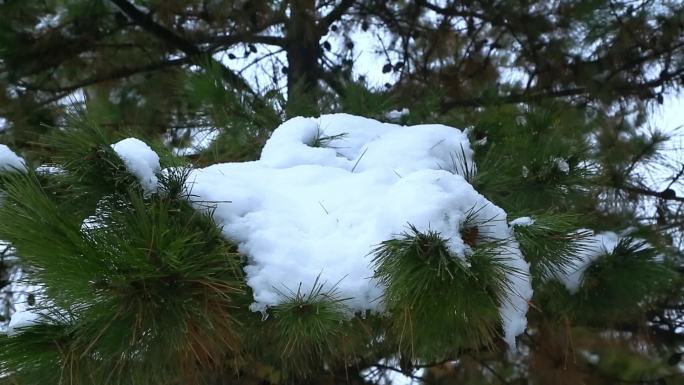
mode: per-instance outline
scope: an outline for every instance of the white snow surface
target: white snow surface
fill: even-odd
[[[563,272],[556,277],[567,289],[572,294],[576,293],[579,289],[583,280],[584,273],[591,264],[602,256],[612,253],[619,241],[619,235],[613,232],[604,232],[589,237],[586,242],[586,248],[578,254],[578,258],[571,264],[566,267]]]
[[[403,108],[400,110],[393,110],[388,112],[385,116],[387,119],[395,121],[401,120],[404,116],[407,116],[410,112],[411,111],[407,108]]]
[[[18,311],[12,314],[8,327],[6,332],[8,336],[12,336],[18,333],[18,329],[36,324],[40,316],[36,313],[29,310],[24,310],[22,311]]]
[[[496,239],[510,239],[511,230],[507,224],[505,212],[478,193],[462,176],[464,166],[453,161],[455,155],[464,153],[472,170],[472,153],[466,135],[458,129],[441,125],[400,126],[345,114],[335,114],[312,118],[295,117],[276,129],[263,148],[260,161],[218,164],[192,171],[189,181],[194,203],[200,210],[212,205],[214,218],[222,225],[224,236],[238,244],[240,252],[247,256],[246,277],[254,295],[252,310],[265,312],[267,308],[282,301],[282,292],[308,290],[319,276],[327,288],[335,287],[352,311],[382,311],[383,288],[372,279],[372,250],[383,241],[397,237],[410,224],[422,231],[432,230],[449,239],[448,244],[455,258],[461,258],[471,251],[460,237],[459,229],[468,212],[473,210],[484,219],[493,219],[491,225],[480,229],[481,235]],[[509,276],[514,290],[500,310],[506,339],[511,346],[515,346],[515,336],[523,332],[526,326],[527,301],[533,296],[529,280],[529,266],[523,259],[517,244],[512,239],[505,249],[506,263],[522,273]],[[310,146],[317,138],[329,138],[321,148]]]
[[[18,156],[4,144],[0,144],[0,172],[7,171],[26,170],[26,164],[23,158]]]
[[[49,175],[57,175],[64,174],[65,170],[58,166],[56,166],[44,164],[45,165],[41,165],[35,169],[36,174]]]
[[[553,159],[554,163],[557,169],[561,172],[565,174],[569,174],[570,168],[569,164],[566,159],[558,157],[554,158]]]
[[[527,217],[520,217],[510,222],[510,226],[514,227],[515,226],[523,226],[521,227],[529,226],[533,225],[535,222],[533,218],[529,217],[525,216]]]
[[[159,157],[147,144],[136,138],[127,138],[111,145],[112,148],[123,161],[128,171],[137,177],[146,193],[153,193],[157,191],[158,177],[155,175],[160,172],[160,164]]]

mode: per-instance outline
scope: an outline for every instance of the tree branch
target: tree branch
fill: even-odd
[[[221,69],[223,78],[238,91],[246,92],[252,95],[257,96],[251,88],[244,80],[244,79],[222,64],[214,59],[210,53],[204,52],[197,47],[191,42],[167,28],[155,22],[149,14],[145,14],[132,4],[125,0],[109,0],[114,4],[137,25],[154,35],[171,46],[185,53],[187,56],[197,58],[197,64],[204,67],[209,63],[216,65]]]
[[[326,34],[330,25],[341,18],[347,11],[350,8],[354,5],[355,1],[353,0],[342,0],[338,5],[319,21],[318,26],[319,30],[322,35]]]
[[[676,196],[676,193],[672,190],[668,188],[660,192],[640,187],[632,186],[622,186],[617,189],[631,193],[648,196],[671,201],[684,202],[684,197]]]
[[[125,78],[137,74],[185,64],[191,61],[191,57],[186,57],[158,62],[136,67],[128,67],[120,68],[114,71],[77,82],[69,85],[58,87],[49,87],[38,85],[21,83],[21,86],[31,91],[69,93],[74,91],[80,88],[103,82]]]
[[[233,45],[239,43],[253,43],[284,47],[287,41],[283,38],[278,36],[263,35],[245,34],[240,34],[238,35],[233,35],[219,36],[208,39],[209,43],[216,47]]]

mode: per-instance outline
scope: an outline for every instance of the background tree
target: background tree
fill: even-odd
[[[575,229],[610,230],[648,241],[648,253],[626,240],[609,257],[593,265],[581,291],[572,295],[555,283],[536,286],[528,333],[519,339],[522,354],[505,356],[503,348],[454,347],[453,354],[429,361],[398,355],[394,346],[379,346],[362,354],[351,354],[336,340],[317,340],[316,349],[299,348],[298,364],[315,366],[325,344],[336,344],[343,359],[329,371],[291,368],[298,380],[372,382],[359,373],[364,367],[415,374],[416,367],[427,367],[425,383],[675,383],[680,380],[668,365],[681,359],[681,265],[683,164],[668,154],[670,135],[648,125],[650,111],[684,83],[684,4],[680,1],[352,1],[125,1],[6,1],[0,4],[0,141],[18,150],[33,165],[58,164],[77,178],[56,181],[42,175],[37,182],[61,198],[79,220],[91,215],[103,194],[127,194],[131,178],[109,163],[82,164],[121,137],[133,133],[156,146],[166,165],[214,163],[255,159],[271,131],[287,117],[342,111],[386,120],[390,109],[411,108],[399,121],[408,124],[432,122],[470,128],[478,170],[470,181],[481,193],[512,215],[532,215],[540,225],[515,232],[537,277],[549,274],[577,251]],[[207,362],[207,382],[233,382],[235,373],[222,365],[237,367],[243,381],[282,381],[277,352],[250,351],[252,359],[242,362],[231,354],[239,349],[230,339],[232,326],[223,323],[225,341],[194,341],[226,354],[220,370]],[[59,368],[44,367],[50,356],[1,356],[0,363],[22,362],[25,375],[7,380],[21,383],[59,382]],[[240,278],[209,263],[202,272],[239,290]],[[196,242],[212,245],[209,256],[226,246],[206,222],[192,224],[208,234]],[[174,200],[152,203],[142,198],[149,212],[172,209],[185,213],[190,209]],[[49,329],[34,337],[33,354],[43,346],[38,339],[66,338],[62,330]],[[378,59],[368,64],[357,59],[369,41],[379,48]],[[45,245],[19,253],[42,255],[60,253]],[[112,368],[91,362],[77,362],[99,374]],[[388,320],[356,320],[372,331]],[[653,259],[665,258],[667,271],[651,270]],[[6,230],[0,234],[19,247],[17,235]],[[155,370],[173,373],[162,358]],[[1,248],[0,267],[12,266]],[[76,373],[65,382],[90,381]],[[192,287],[187,296],[204,295],[201,288]],[[665,286],[647,272],[669,279]],[[237,321],[251,320],[252,314],[240,314]],[[215,137],[207,147],[200,141],[207,136]],[[54,277],[54,288],[69,290]],[[180,239],[190,239],[196,234],[177,234]],[[93,315],[91,329],[101,326]],[[36,261],[23,263],[29,272]],[[326,308],[335,315],[334,301]],[[178,180],[166,181],[170,190]]]

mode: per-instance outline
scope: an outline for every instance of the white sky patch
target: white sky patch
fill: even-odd
[[[395,358],[383,359],[379,360],[376,366],[362,370],[361,373],[365,380],[378,385],[419,385],[423,383],[421,379],[425,371],[424,369],[415,369],[410,376],[405,375],[399,371],[399,360]]]
[[[195,155],[208,148],[211,144],[219,135],[221,131],[217,128],[209,128],[197,127],[195,128],[188,128],[179,132],[180,136],[186,136],[190,139],[188,145],[184,147],[172,147],[171,152],[177,156],[184,156]],[[164,141],[167,146],[170,146],[173,141],[172,133],[165,134]]]
[[[0,172],[9,171],[26,170],[26,164],[24,159],[15,154],[9,147],[3,144],[0,144]]]
[[[260,161],[218,164],[192,171],[189,178],[193,199],[199,208],[206,208],[208,202],[215,204],[214,217],[223,228],[224,235],[238,244],[240,252],[247,256],[246,278],[255,295],[252,310],[263,311],[282,300],[279,292],[297,289],[301,283],[304,292],[319,278],[328,289],[334,285],[352,311],[382,311],[381,297],[384,290],[372,279],[371,251],[383,241],[395,238],[411,224],[421,231],[432,230],[443,234],[454,257],[462,257],[471,250],[461,239],[459,230],[467,215],[475,208],[478,216],[492,221],[480,234],[493,239],[507,239],[510,235],[505,212],[484,198],[462,177],[463,165],[452,165],[453,153],[465,153],[465,161],[472,164],[472,154],[466,134],[454,128],[437,124],[407,127],[344,114],[333,114],[317,118],[294,118],[281,125],[264,146]],[[523,332],[526,325],[527,302],[532,294],[529,278],[529,266],[522,258],[517,244],[510,244],[503,253],[504,263],[522,272],[508,277],[514,289],[500,310],[506,339],[511,346],[515,346],[515,336]],[[455,167],[448,172],[444,165]]]
[[[281,47],[262,44],[256,44],[250,45],[255,48],[257,52],[250,51],[250,46],[242,44],[238,44],[224,51],[217,52],[213,56],[216,60],[220,62],[243,77],[256,91],[261,92],[272,89],[279,89],[286,93],[286,74],[282,72],[287,66],[287,59],[286,54]],[[280,34],[274,34],[273,35],[280,36]]]
[[[137,177],[143,189],[147,193],[152,193],[157,191],[158,179],[156,175],[160,170],[160,164],[159,157],[147,144],[136,138],[128,138],[111,145],[112,148],[123,161],[128,171]]]
[[[385,64],[396,64],[400,59],[398,55],[387,50],[387,45],[392,37],[388,32],[371,26],[368,31],[364,31],[359,28],[357,28],[350,33],[349,38],[354,44],[354,66],[353,70],[354,78],[357,79],[361,76],[365,77],[367,84],[371,87],[378,87],[382,86],[386,83],[394,84],[398,78],[398,74],[393,71],[383,73],[382,69]]]
[[[353,79],[365,78],[367,85],[372,88],[381,88],[387,83],[394,84],[399,77],[397,72],[393,70],[383,74],[383,65],[388,64],[396,64],[400,59],[396,53],[386,49],[392,37],[386,30],[377,28],[371,25],[367,31],[363,31],[360,27],[356,26],[350,31],[344,31],[340,28],[337,32],[331,30],[319,40],[321,45],[327,41],[330,45],[330,52],[325,51],[323,56],[327,56],[335,62],[337,53],[353,61],[352,74]],[[244,77],[247,82],[257,91],[263,91],[267,89],[278,89],[286,94],[287,82],[287,75],[282,71],[288,64],[286,53],[281,47],[262,44],[251,44],[257,52],[251,51],[250,45],[238,44],[226,50],[215,53],[213,57],[232,70]],[[350,57],[345,47],[347,42],[352,42],[354,46]],[[278,31],[267,31],[263,35],[282,36]]]
[[[684,127],[684,100],[680,94],[669,94],[664,97],[663,104],[661,108],[653,112],[652,117],[652,121],[655,126],[660,128],[664,131],[671,132]]]
[[[670,179],[673,175],[677,174],[684,163],[684,156],[682,150],[684,147],[684,136],[682,135],[684,126],[684,94],[680,93],[671,93],[665,95],[662,106],[657,107],[652,111],[649,126],[659,130],[671,136],[671,140],[666,146],[662,154],[666,160],[663,164],[658,167],[651,166],[649,170],[643,169],[638,170],[644,175],[646,175],[651,179],[649,182],[653,183],[656,189],[660,190],[668,186],[676,191],[678,196],[684,195],[684,185],[681,183],[676,183],[670,186]]]

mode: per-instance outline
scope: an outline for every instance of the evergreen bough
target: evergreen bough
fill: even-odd
[[[244,382],[297,383],[333,378],[366,381],[362,369],[396,358],[402,372],[413,375],[416,367],[433,367],[446,360],[503,350],[501,308],[513,288],[507,277],[518,273],[505,263],[505,253],[515,242],[530,265],[535,294],[528,315],[531,329],[554,322],[592,328],[636,319],[666,295],[677,279],[666,251],[644,241],[623,236],[616,249],[589,265],[578,293],[571,294],[554,279],[572,265],[588,246],[592,218],[574,213],[588,203],[589,179],[602,177],[578,160],[589,155],[581,145],[582,135],[564,138],[565,147],[538,154],[518,153],[519,146],[537,146],[532,139],[515,140],[519,133],[489,126],[489,141],[476,151],[477,169],[464,169],[455,156],[454,171],[462,169],[483,194],[511,212],[532,215],[531,224],[513,227],[509,239],[488,239],[486,229],[496,219],[481,217],[482,207],[470,209],[458,233],[445,235],[430,231],[422,232],[409,224],[405,232],[378,245],[373,252],[374,278],[385,287],[381,313],[352,313],[333,286],[316,280],[309,290],[281,288],[281,303],[265,310],[265,316],[248,310],[253,297],[242,273],[246,261],[210,216],[214,202],[200,202],[187,190],[190,165],[153,142],[165,171],[159,174],[160,185],[157,193],[146,193],[110,146],[115,140],[87,119],[76,116],[69,127],[50,138],[58,173],[6,172],[1,174],[0,236],[15,247],[29,283],[36,285],[38,304],[32,309],[42,314],[39,321],[0,338],[0,372],[10,376],[0,380],[14,384],[159,384]],[[447,247],[448,237],[459,237],[470,250],[462,256],[453,255]],[[311,146],[334,146],[344,138],[329,137],[322,130]],[[559,170],[551,154],[565,154],[570,170]],[[529,196],[542,182],[549,197],[531,200]],[[545,164],[524,175],[518,172],[518,165]],[[503,164],[502,178],[493,178]],[[532,337],[523,334],[521,341],[527,344]]]

